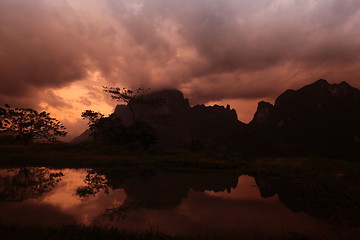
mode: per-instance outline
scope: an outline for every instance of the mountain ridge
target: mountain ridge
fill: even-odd
[[[355,148],[359,147],[358,141],[360,134],[360,90],[356,89],[345,82],[338,84],[329,84],[325,79],[321,79],[313,83],[305,86],[297,90],[287,90],[277,98],[274,105],[268,103],[260,102],[253,119],[248,125],[251,129],[261,135],[265,136],[275,142],[279,142],[303,145],[311,152],[330,153],[335,156],[346,154],[353,152],[359,152]]]
[[[166,147],[182,147],[190,144],[193,140],[200,141],[205,145],[211,145],[214,149],[220,145],[226,145],[225,148],[234,151],[248,151],[252,154],[269,154],[274,153],[282,155],[294,154],[316,154],[338,156],[346,154],[350,156],[359,155],[360,143],[360,90],[351,86],[344,81],[340,83],[330,84],[327,80],[322,79],[296,90],[289,89],[280,94],[274,104],[263,101],[259,102],[252,121],[246,124],[238,120],[236,111],[228,106],[212,106],[198,105],[191,107],[188,101],[180,91],[175,89],[158,91],[148,94],[145,98],[163,98],[164,104],[148,109],[140,104],[133,106],[136,112],[135,117],[145,121],[155,128],[158,134],[159,145]],[[114,112],[108,120],[120,118],[125,125],[130,125],[132,121],[129,107],[124,105],[117,105]],[[168,123],[152,121],[163,117],[166,116]],[[88,134],[83,133],[83,138]]]

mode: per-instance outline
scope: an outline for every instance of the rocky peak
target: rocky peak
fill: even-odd
[[[301,108],[305,105],[311,105],[315,106],[333,104],[330,102],[349,101],[356,100],[360,100],[360,91],[357,89],[351,86],[346,82],[342,82],[339,84],[330,84],[327,80],[322,79],[296,90],[288,89],[276,99],[275,104],[276,108],[294,108],[296,104],[296,106]]]
[[[350,86],[346,81],[342,81],[340,84],[340,87],[350,87]]]
[[[354,88],[344,81],[338,84],[330,84],[325,79],[321,79],[313,83],[296,90],[287,90],[276,99],[275,106],[265,102],[260,102],[250,126],[258,132],[270,138],[276,138],[276,141],[293,144],[300,146],[306,146],[309,151],[313,151],[335,156],[355,155],[360,152],[353,149],[360,149],[357,139],[360,134],[360,90]]]
[[[227,116],[233,120],[237,120],[237,115],[235,110],[230,108],[230,105],[227,105],[226,108],[224,106],[220,106],[215,104],[214,106],[206,106],[202,104],[200,105],[196,105],[190,110],[194,113],[195,113],[206,116],[219,117],[225,117]]]
[[[166,90],[156,91],[143,96],[144,99],[155,100],[155,104],[137,104],[133,105],[135,115],[135,119],[140,120],[144,120],[147,118],[157,115],[172,115],[176,116],[184,112],[189,111],[190,107],[188,99],[185,99],[183,93],[178,90],[173,89]],[[120,104],[116,106],[115,110],[112,116],[117,118],[121,118],[125,125],[129,125],[133,122],[132,115],[131,111],[127,105]]]
[[[343,96],[348,96],[348,95],[359,91],[358,89],[354,88],[344,81],[339,84],[336,83],[332,84],[328,83],[328,81],[323,79],[320,79],[314,83],[306,86],[296,91],[296,92],[303,93],[317,93],[324,94],[328,96],[338,96],[336,97]]]
[[[158,136],[158,140],[161,145],[165,146],[178,146],[186,144],[190,139],[211,139],[224,136],[228,136],[245,129],[245,124],[239,121],[235,110],[228,105],[226,107],[217,105],[212,106],[198,105],[191,107],[188,101],[180,91],[176,90],[163,90],[148,94],[143,98],[154,99],[163,99],[162,104],[151,107],[145,110],[141,107],[149,107],[134,103],[133,108],[136,118],[147,122],[157,129]],[[118,105],[113,116],[120,118],[125,125],[130,125],[132,122],[132,114],[128,106],[122,105]]]
[[[327,80],[323,79],[320,79],[318,80],[312,84],[310,84],[310,85],[322,87],[326,87],[330,86],[330,84]]]
[[[258,105],[257,110],[252,121],[251,120],[250,125],[255,124],[260,124],[262,125],[272,121],[272,120],[274,116],[275,110],[274,106],[270,103],[263,101],[262,101],[258,103]]]
[[[260,102],[252,123],[253,125],[270,124],[275,124],[272,126],[276,126],[279,124],[273,123],[274,119],[294,125],[294,129],[299,126],[312,125],[321,125],[328,124],[334,126],[341,122],[346,123],[342,119],[346,118],[353,119],[352,115],[359,115],[360,99],[360,90],[352,87],[347,82],[342,82],[339,84],[329,84],[325,79],[321,79],[297,90],[287,90],[276,99],[275,106],[264,102]]]
[[[185,110],[190,108],[189,101],[184,96],[182,92],[176,89],[166,89],[168,90],[163,90],[154,92],[147,95],[146,94],[146,98],[153,99],[161,99],[165,100],[165,105],[166,105],[171,109]]]

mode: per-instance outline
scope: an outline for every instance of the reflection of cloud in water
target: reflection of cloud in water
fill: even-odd
[[[95,216],[103,214],[106,209],[121,205],[127,196],[124,191],[120,189],[109,191],[108,195],[101,191],[96,195],[85,198],[81,198],[76,195],[77,188],[85,185],[84,181],[87,171],[83,169],[78,170],[74,169],[67,169],[61,170],[64,176],[61,176],[61,182],[55,181],[54,184],[45,176],[59,172],[60,170],[52,170],[45,168],[30,168],[21,172],[18,169],[4,170],[0,170],[0,182],[3,186],[0,190],[0,196],[3,195],[2,201],[0,201],[0,222],[8,223],[15,222],[26,224],[45,225],[54,225],[67,223],[68,224],[73,223],[90,224]],[[19,174],[26,171],[32,174],[20,175]],[[11,186],[6,185],[11,180]],[[8,180],[12,175],[13,177]],[[13,179],[15,175],[16,179]]]
[[[71,208],[73,206],[81,203],[80,199],[75,197],[74,194],[76,191],[77,187],[84,185],[83,179],[85,178],[86,174],[86,170],[66,169],[62,171],[64,175],[63,181],[58,184],[56,188],[42,199],[43,202],[50,203],[58,206],[63,209]]]
[[[88,172],[84,169],[67,169],[63,171],[64,175],[63,180],[54,190],[46,195],[42,200],[43,203],[48,203],[61,208],[64,212],[77,217],[79,223],[90,224],[93,217],[104,213],[106,209],[116,206],[121,205],[127,196],[122,189],[112,190],[107,194],[100,192],[98,194],[84,198],[81,198],[76,195],[76,190],[80,187],[85,186],[84,179]]]
[[[305,214],[299,213],[294,213],[288,209],[275,198],[271,199],[251,198],[238,199],[236,195],[234,198],[224,198],[212,195],[201,194],[194,192],[190,192],[188,197],[179,208],[179,214],[186,216],[191,225],[197,225],[199,229],[211,229],[216,232],[227,231],[231,230],[240,233],[250,233],[254,232],[267,233],[281,233],[284,229],[285,231],[308,232],[306,231],[315,232],[319,227],[323,228],[321,222]]]

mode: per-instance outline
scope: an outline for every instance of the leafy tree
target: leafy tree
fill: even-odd
[[[104,117],[104,115],[99,112],[95,112],[92,110],[86,110],[82,113],[81,117],[84,119],[88,119],[89,122],[88,123],[90,129],[93,130],[93,129],[95,125],[100,119]]]
[[[112,98],[116,100],[120,100],[127,104],[128,105],[133,105],[133,104],[141,102],[144,95],[144,91],[150,89],[138,88],[135,90],[130,89],[123,87],[124,88],[116,87],[103,87],[105,92],[108,92],[112,94]]]
[[[67,135],[66,129],[57,119],[50,117],[50,114],[45,111],[41,112],[28,108],[12,108],[6,104],[4,108],[0,108],[0,133],[8,133],[11,135],[15,135],[17,140],[23,141],[25,143],[37,141],[40,142],[56,142],[58,135],[62,137]]]
[[[151,89],[138,88],[134,90],[126,88],[112,87],[103,87],[105,92],[110,93],[112,98],[118,101],[124,102],[129,108],[133,122],[143,121],[143,119],[145,112],[154,107],[157,107],[164,104],[164,99],[158,98],[152,98],[148,97],[145,92]]]
[[[117,144],[126,142],[125,130],[126,128],[122,123],[121,119],[117,118],[110,117],[104,118],[104,115],[99,112],[96,112],[92,110],[86,110],[82,113],[81,117],[88,120],[89,129],[91,130],[91,134],[96,142],[100,142],[108,144]]]
[[[87,110],[82,113],[82,117],[89,120],[88,124],[95,142],[107,144],[112,145],[118,145],[116,144],[125,145],[131,143],[136,143],[140,145],[145,148],[148,148],[149,145],[156,143],[156,136],[155,131],[150,125],[143,121],[136,121],[129,125],[130,126],[125,126],[120,118],[112,116],[104,118],[104,115],[99,112],[95,112],[91,110]]]
[[[143,103],[143,92],[146,90],[142,88],[137,88],[136,90],[128,89],[129,88],[109,87],[103,87],[105,92],[106,92],[110,93],[112,98],[116,100],[124,102],[129,108],[131,112],[133,122],[137,121],[134,106],[136,104]]]
[[[150,89],[138,88],[134,90],[126,88],[112,87],[103,87],[105,92],[110,93],[113,99],[124,102],[130,110],[132,122],[128,127],[124,125],[119,118],[110,117],[99,121],[96,124],[96,130],[103,140],[108,143],[119,144],[138,144],[144,148],[148,148],[152,144],[156,143],[157,138],[155,129],[149,124],[149,119],[145,119],[145,113],[150,109],[158,107],[164,104],[165,100],[162,98],[156,98],[145,94],[145,92]]]

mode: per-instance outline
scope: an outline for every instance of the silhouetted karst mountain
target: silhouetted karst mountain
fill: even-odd
[[[274,106],[270,103],[263,101],[262,101],[258,103],[258,107],[253,119],[250,124],[259,127],[261,127],[269,125],[273,125],[275,120],[275,110]]]
[[[242,127],[246,125],[237,120],[237,115],[235,110],[231,110],[229,104],[226,108],[222,106],[215,105],[213,106],[197,105],[191,108],[189,115],[190,121],[190,129],[193,135],[202,138],[200,137],[210,138],[216,136],[220,137],[224,136],[228,136],[235,132],[240,130],[241,126]]]
[[[160,104],[147,104],[141,103],[133,105],[134,116],[131,112],[129,106],[118,105],[111,116],[102,120],[102,124],[107,126],[117,122],[116,119],[121,119],[120,123],[129,126],[135,119],[148,123],[156,130],[159,145],[166,147],[176,147],[191,146],[195,149],[204,144],[212,149],[224,149],[228,151],[236,151],[252,155],[321,155],[345,158],[356,160],[360,155],[360,91],[345,82],[338,84],[330,84],[322,79],[297,90],[287,90],[277,98],[274,105],[263,101],[259,103],[257,110],[252,121],[247,125],[238,120],[236,111],[228,107],[197,105],[192,108],[179,90],[166,90],[154,92],[144,96],[144,99],[158,99]],[[76,140],[88,138],[89,132],[85,133]]]
[[[88,129],[86,130],[81,134],[70,141],[70,143],[75,144],[77,144],[88,141],[90,138],[91,140],[91,131],[92,130]]]
[[[230,106],[225,107],[217,105],[213,106],[197,105],[191,108],[188,101],[179,90],[164,90],[149,94],[145,98],[152,99],[163,99],[163,104],[152,106],[146,106],[143,104],[137,104],[134,106],[135,118],[149,123],[157,130],[159,142],[162,146],[171,147],[176,147],[183,146],[189,143],[194,139],[206,141],[219,137],[228,136],[244,130],[246,125],[237,119],[236,111],[230,108]],[[129,107],[124,105],[118,105],[112,117],[121,118],[126,126],[133,121]]]
[[[351,155],[356,152],[359,147],[360,125],[360,91],[345,82],[338,84],[330,84],[325,80],[321,79],[298,90],[287,90],[277,98],[274,105],[264,102],[260,102],[253,119],[249,124],[251,129],[262,135],[267,136],[277,141],[305,145],[310,152],[339,155],[346,154]]]
[[[135,119],[142,120],[151,121],[155,121],[154,116],[166,115],[170,115],[174,117],[178,117],[190,109],[190,106],[188,100],[184,98],[183,94],[177,90],[164,90],[155,92],[149,94],[144,97],[146,99],[162,99],[164,102],[164,104],[153,104],[155,105],[138,104],[134,105]],[[115,109],[114,113],[112,117],[118,117],[122,119],[125,125],[131,124],[133,120],[129,107],[125,105],[117,105]]]

